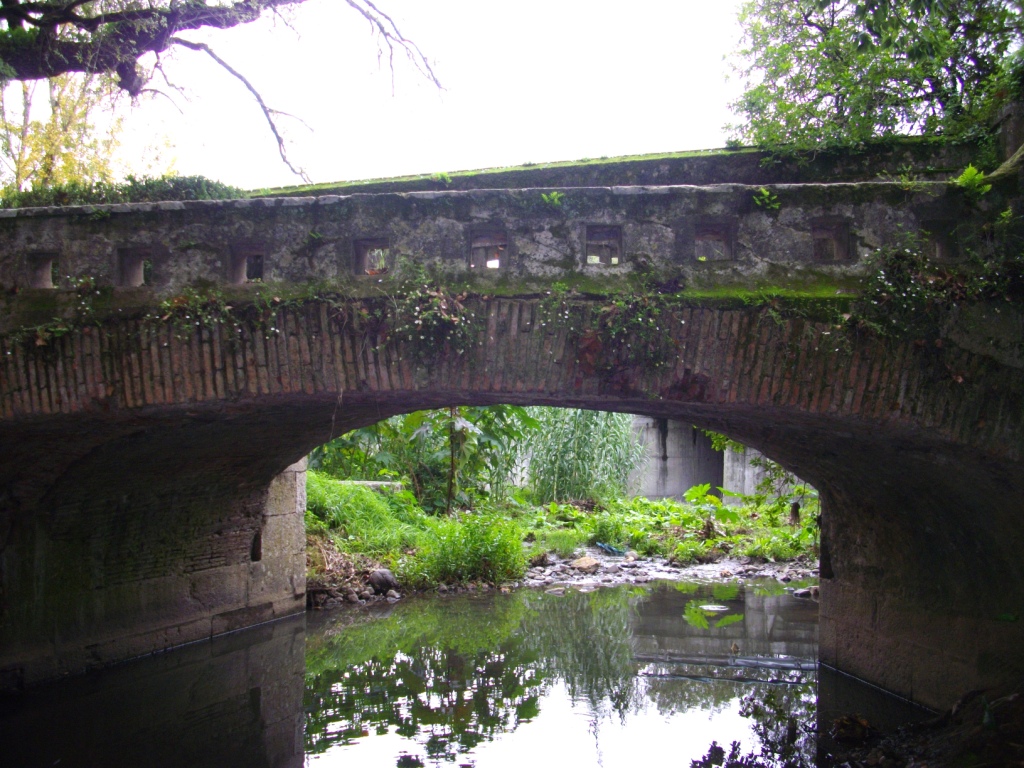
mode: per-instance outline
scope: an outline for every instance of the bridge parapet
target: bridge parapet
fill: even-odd
[[[870,251],[900,238],[900,232],[928,232],[938,256],[956,258],[956,232],[973,217],[958,190],[943,183],[926,184],[911,192],[892,182],[859,184],[747,186],[741,185],[499,190],[488,190],[85,206],[0,211],[0,287],[20,290],[70,287],[74,279],[87,275],[100,285],[149,289],[155,297],[170,295],[191,284],[242,285],[254,282],[360,281],[393,268],[399,256],[435,265],[447,274],[529,293],[531,279],[614,285],[622,276],[641,269],[696,285],[804,284],[809,280],[841,281],[862,274]]]

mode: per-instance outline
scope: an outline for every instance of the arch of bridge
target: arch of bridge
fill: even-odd
[[[174,329],[131,320],[76,331],[39,350],[19,345],[3,362],[0,435],[8,459],[0,470],[9,545],[21,536],[76,543],[68,553],[94,551],[86,564],[49,564],[45,578],[25,562],[5,564],[4,633],[14,642],[51,631],[54,621],[70,636],[77,625],[60,600],[74,600],[75,590],[114,590],[130,581],[161,579],[246,559],[270,478],[331,437],[396,413],[451,404],[519,403],[596,408],[682,419],[731,435],[775,458],[823,490],[823,659],[927,703],[942,703],[960,680],[996,675],[986,664],[1006,664],[1021,637],[1014,623],[996,620],[1013,614],[1024,591],[1020,525],[1023,486],[1020,371],[951,345],[937,350],[864,338],[837,345],[832,326],[803,319],[780,320],[764,309],[694,305],[664,321],[675,350],[674,365],[653,372],[633,365],[597,333],[597,303],[578,302],[562,325],[542,324],[543,308],[537,298],[475,300],[475,334],[463,353],[409,346],[350,319],[361,316],[318,301],[280,312],[276,333],[220,325],[179,338]],[[59,600],[41,608],[32,595],[42,582]],[[109,600],[103,611],[112,621],[128,621]]]

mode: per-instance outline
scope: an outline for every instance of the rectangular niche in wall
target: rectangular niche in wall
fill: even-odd
[[[591,265],[600,265],[617,266],[622,262],[622,226],[596,225],[587,225],[586,230],[586,264]]]
[[[355,274],[376,275],[387,273],[393,265],[390,250],[389,240],[385,238],[367,238],[354,241],[354,268]]]
[[[696,260],[701,262],[716,261],[730,261],[734,259],[734,246],[737,221],[732,219],[705,218],[698,221],[695,228],[694,239],[694,256]]]
[[[811,226],[811,231],[813,242],[813,262],[818,263],[824,263],[845,262],[849,260],[852,252],[849,222],[845,219],[833,218],[812,219]]]
[[[948,220],[933,220],[923,222],[923,233],[927,240],[931,256],[938,261],[954,261],[960,257],[955,232],[955,223]]]
[[[507,266],[508,250],[508,236],[506,231],[502,229],[475,230],[471,235],[470,242],[470,268],[496,270]]]
[[[124,287],[139,287],[151,282],[152,263],[150,259],[151,254],[148,248],[122,248],[118,250],[117,275],[117,285]]]
[[[29,254],[26,258],[29,286],[33,288],[49,289],[53,288],[59,283],[58,253],[41,252]]]
[[[243,284],[247,282],[262,281],[264,277],[264,256],[261,250],[251,245],[242,245],[234,247],[229,267],[228,281],[233,284]]]

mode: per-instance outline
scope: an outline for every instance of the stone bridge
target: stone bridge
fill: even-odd
[[[841,319],[876,247],[898,241],[903,231],[927,231],[937,258],[957,259],[957,232],[976,215],[957,190],[936,181],[911,188],[885,183],[598,187],[410,192],[0,211],[0,334],[0,686],[13,688],[297,612],[304,608],[302,458],[314,447],[346,431],[404,411],[455,404],[535,404],[614,410],[680,420],[720,431],[765,453],[820,488],[822,500],[821,660],[926,705],[945,706],[966,689],[1015,680],[1023,671],[1024,559],[1024,412],[1020,348],[983,342],[1022,338],[1019,316],[978,307],[970,331],[952,328],[939,345],[896,342],[843,329]]]

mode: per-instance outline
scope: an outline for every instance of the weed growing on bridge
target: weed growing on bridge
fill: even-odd
[[[17,329],[4,335],[2,344],[8,355],[17,345],[28,344],[31,348],[38,349],[47,347],[51,342],[85,326],[100,324],[99,304],[113,292],[110,287],[98,285],[96,279],[90,276],[74,277],[67,278],[73,293],[73,297],[69,313],[62,317],[56,316],[44,323]]]
[[[753,195],[753,200],[756,206],[768,211],[776,211],[780,209],[781,205],[777,195],[773,192],[765,187],[760,187],[757,192]]]
[[[628,367],[656,371],[671,367],[678,354],[677,344],[670,330],[670,326],[674,321],[673,310],[679,301],[671,296],[647,291],[619,295],[599,310],[598,331],[602,344],[611,354],[614,368]]]
[[[977,202],[992,189],[992,185],[985,180],[985,173],[969,164],[965,170],[954,180],[957,186],[962,190],[969,201],[973,202]]]
[[[436,362],[445,351],[462,356],[471,349],[473,338],[472,322],[475,315],[465,304],[467,292],[458,292],[445,286],[437,276],[430,277],[421,263],[403,259],[396,269],[402,280],[395,292],[388,297],[391,333],[405,345],[405,349],[419,362],[427,363]]]
[[[161,302],[159,310],[156,314],[148,314],[145,319],[151,324],[159,324],[170,323],[174,330],[175,336],[180,340],[186,339],[202,328],[211,329],[218,325],[233,322],[232,308],[217,288],[198,289],[190,286],[185,288],[181,294],[168,298]]]
[[[546,193],[541,193],[541,198],[544,203],[554,208],[561,208],[565,195],[565,194],[556,190]]]
[[[920,236],[906,235],[900,243],[879,249],[873,256],[872,271],[866,282],[862,296],[852,310],[850,326],[864,328],[883,336],[931,343],[939,339],[955,319],[959,307],[979,302],[1024,303],[1024,234],[1021,223],[1009,208],[986,226],[980,237],[965,245],[967,259],[957,262],[940,262],[929,255],[929,245]]]

